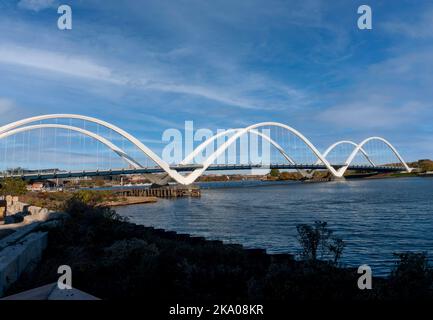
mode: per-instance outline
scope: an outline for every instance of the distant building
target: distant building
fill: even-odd
[[[28,186],[28,190],[31,191],[42,191],[47,189],[54,188],[56,185],[56,183],[52,181],[48,180],[44,181],[36,181],[32,182],[32,184]]]

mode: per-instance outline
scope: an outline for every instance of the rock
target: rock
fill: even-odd
[[[29,223],[33,222],[37,220],[34,215],[28,215],[23,218],[23,222],[27,224],[28,223]]]
[[[44,208],[41,208],[35,215],[35,219],[39,220],[40,221],[46,221],[49,217],[49,213],[48,209]]]
[[[3,295],[10,285],[16,281],[23,272],[31,270],[41,258],[43,252],[47,245],[47,232],[35,232],[37,233],[32,233],[26,236],[18,242],[8,246],[1,251],[0,260],[0,296]]]
[[[6,199],[7,205],[8,207],[12,205],[12,196],[8,195],[7,194]]]
[[[4,221],[4,220],[6,216],[6,201],[4,200],[0,200],[0,221]]]
[[[31,215],[37,215],[40,211],[42,208],[34,206],[30,206],[28,209],[28,211],[29,211]]]

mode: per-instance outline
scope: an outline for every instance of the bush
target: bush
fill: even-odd
[[[111,192],[109,191],[102,191],[84,190],[80,190],[73,194],[72,199],[83,203],[92,206],[99,204],[113,196]]]
[[[27,186],[26,182],[19,178],[5,178],[0,181],[0,195],[4,196],[9,195],[18,196],[27,193]]]
[[[71,198],[71,193],[67,192],[29,192],[20,198],[22,201],[31,205],[46,208],[51,210],[60,211],[64,208],[64,205],[67,200]]]
[[[320,259],[328,259],[328,261],[337,264],[341,257],[344,246],[343,240],[335,237],[332,230],[327,227],[327,222],[315,221],[313,225],[303,224],[297,225],[298,236],[298,240],[302,248],[301,257],[305,260],[315,262],[318,257],[318,253],[320,253]]]
[[[427,254],[424,252],[405,252],[401,253],[395,253],[393,254],[399,258],[395,267],[390,276],[390,287],[392,296],[402,299],[416,299],[419,297],[425,297],[432,294],[433,286],[433,271],[428,263]]]
[[[418,162],[418,166],[421,172],[433,171],[433,161],[426,159],[424,160],[419,160]]]
[[[279,170],[274,168],[275,169],[271,169],[270,174],[271,177],[279,177],[280,173]]]
[[[86,198],[87,194],[84,195],[84,199],[88,201],[83,200],[83,194],[79,192],[73,195],[73,197],[66,201],[63,209],[73,217],[81,219],[85,219],[90,216],[107,222],[125,221],[125,218],[116,213],[116,211],[108,207],[98,206],[94,206],[93,201],[97,201],[92,198]]]

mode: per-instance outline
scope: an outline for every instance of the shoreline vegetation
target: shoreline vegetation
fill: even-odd
[[[48,245],[39,264],[32,271],[23,274],[8,291],[7,296],[57,281],[57,268],[61,265],[68,265],[73,269],[73,287],[103,299],[123,299],[146,298],[150,300],[199,301],[213,301],[218,300],[241,301],[265,300],[269,301],[330,300],[429,300],[433,298],[433,269],[428,265],[426,253],[397,253],[399,260],[388,278],[373,277],[373,289],[360,291],[357,286],[359,275],[356,268],[347,268],[339,264],[339,259],[343,253],[344,241],[335,237],[326,222],[317,222],[297,226],[301,251],[298,255],[290,254],[268,254],[264,249],[247,249],[237,244],[226,244],[222,242],[134,224],[117,214],[114,209],[96,204],[91,197],[87,204],[82,194],[78,193],[64,202],[62,210],[69,215],[63,224],[40,230],[48,232]]]
[[[48,192],[27,192],[19,197],[23,202],[40,207],[43,207],[52,210],[62,210],[66,202],[73,198],[75,199],[79,199],[83,202],[94,206],[107,207],[113,207],[138,204],[154,203],[158,201],[158,197],[148,196],[150,197],[136,196],[117,196],[114,192],[108,191],[84,190],[80,190],[74,192],[70,191]]]

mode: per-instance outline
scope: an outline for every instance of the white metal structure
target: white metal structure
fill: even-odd
[[[352,145],[355,147],[359,146],[354,142],[349,140],[342,140],[335,143],[328,147],[324,153],[323,152],[323,157],[325,157],[326,158],[329,154],[331,152],[339,145],[346,144]],[[363,148],[360,148],[359,150],[370,163],[373,166],[375,166],[374,162],[371,159],[367,153]],[[319,159],[316,163],[316,164],[320,164],[320,160]]]
[[[99,119],[75,114],[48,114],[29,118],[14,122],[0,127],[0,139],[22,132],[46,128],[55,128],[74,131],[90,137],[102,143],[113,151],[135,168],[142,168],[143,166],[110,141],[99,135],[84,129],[68,125],[54,124],[44,124],[28,125],[36,122],[53,119],[78,119],[100,125],[114,131],[129,141],[167,173],[167,177],[173,179],[177,182],[184,185],[189,185],[198,179],[215,160],[243,135],[251,133],[260,136],[277,149],[290,164],[295,164],[295,162],[285,151],[279,144],[266,135],[256,130],[262,127],[273,127],[282,128],[300,139],[313,153],[317,158],[316,164],[323,164],[332,175],[336,177],[342,177],[354,159],[356,155],[360,152],[365,156],[372,166],[376,166],[363,148],[365,144],[373,140],[377,140],[385,143],[403,165],[406,171],[410,172],[411,170],[395,148],[386,140],[380,137],[371,137],[364,140],[359,144],[345,140],[337,142],[332,145],[322,154],[307,138],[294,128],[277,122],[264,122],[255,124],[245,128],[231,129],[217,134],[202,143],[181,161],[180,165],[188,164],[210,144],[220,137],[231,135],[228,139],[203,161],[200,167],[196,168],[190,174],[182,175],[135,137],[122,129],[114,125]],[[343,166],[337,170],[330,164],[326,157],[334,148],[341,144],[351,144],[355,147]],[[303,175],[307,175],[304,170],[300,170]]]

